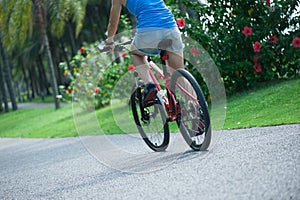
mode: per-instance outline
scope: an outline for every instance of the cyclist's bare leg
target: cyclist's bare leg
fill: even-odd
[[[179,51],[173,52],[167,51],[167,54],[169,58],[167,64],[168,62],[169,70],[170,74],[172,75],[174,71],[180,68],[184,68],[184,64],[183,51]],[[186,79],[179,79],[178,81],[180,82],[177,82],[194,96],[196,95],[193,90],[191,84],[186,81]]]
[[[143,54],[136,50],[132,50],[132,59],[133,63],[136,68],[135,68],[139,75],[143,80],[146,83],[148,83],[152,81],[152,80],[148,72],[149,70],[149,65],[145,54]]]
[[[183,51],[177,51],[175,52],[167,51],[167,54],[169,58],[168,59],[167,63],[169,67],[169,70],[171,74],[177,69],[182,68],[184,68],[184,62],[183,55]]]

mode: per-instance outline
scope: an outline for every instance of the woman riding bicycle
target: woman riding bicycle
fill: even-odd
[[[162,41],[166,39],[172,40],[172,44],[165,49],[167,53],[168,59],[167,61],[171,71],[184,67],[183,60],[183,46],[180,33],[175,20],[171,12],[166,6],[163,0],[112,0],[110,16],[108,27],[108,37],[105,42],[106,44],[105,48],[110,49],[112,52],[114,48],[114,36],[117,31],[122,6],[124,6],[137,18],[137,26],[136,33],[131,46],[132,58],[133,63],[136,67],[138,73],[145,83],[145,87],[144,100],[145,102],[153,99],[157,92],[148,73],[149,65],[146,56],[149,55],[155,55],[159,54],[158,44]]]

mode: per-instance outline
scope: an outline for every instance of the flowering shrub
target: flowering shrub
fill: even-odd
[[[132,66],[129,52],[122,52],[120,55],[122,62],[118,64],[113,57],[105,53],[101,53],[95,48],[95,44],[91,44],[81,48],[77,53],[72,59],[69,66],[66,62],[60,63],[60,67],[64,69],[64,75],[70,80],[70,84],[66,88],[61,86],[61,91],[64,95],[64,98],[70,101],[72,100],[72,95],[76,97],[75,101],[81,101],[84,107],[89,107],[94,104],[97,108],[102,107],[106,105],[110,102],[113,90],[115,85],[124,74],[130,70],[134,70],[133,64]],[[117,93],[121,99],[124,95],[122,94],[122,90],[121,87]],[[75,91],[76,95],[74,95]]]
[[[169,0],[168,4],[173,10],[173,12],[176,16],[178,25],[185,25],[185,27],[181,26],[180,30],[186,35],[197,41],[207,50],[214,60],[220,71],[226,89],[228,93],[232,93],[240,91],[253,86],[259,82],[269,81],[271,80],[299,76],[300,66],[300,30],[299,26],[300,22],[300,18],[296,16],[296,7],[300,5],[300,1],[294,1],[274,0],[250,0],[246,1],[228,0],[223,0],[217,1],[207,0],[208,4],[203,5],[195,1],[185,0],[180,1],[174,0]],[[186,15],[182,14],[182,6],[177,7],[176,3],[184,2]],[[193,49],[190,54],[196,53]]]

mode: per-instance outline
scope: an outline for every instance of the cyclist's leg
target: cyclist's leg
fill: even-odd
[[[169,67],[170,73],[172,74],[175,70],[180,68],[184,68],[184,65],[183,52],[181,49],[180,51],[176,51],[172,52],[173,51],[167,51],[168,58],[167,63]]]
[[[132,46],[131,49],[132,55],[132,59],[133,63],[136,68],[135,68],[139,75],[145,83],[145,84],[151,82],[152,82],[152,80],[148,72],[149,70],[149,65],[147,60],[146,55],[134,49],[136,48]]]
[[[153,81],[148,72],[149,70],[149,64],[146,58],[145,54],[142,53],[136,50],[132,50],[134,49],[134,46],[131,47],[132,51],[132,58],[133,62],[136,67],[136,71],[138,72],[139,76],[143,80],[145,85],[144,90],[144,95],[143,104],[145,105],[149,102],[153,101],[157,93],[157,90],[153,82]]]
[[[170,74],[172,75],[175,70],[182,68],[184,68],[184,64],[183,51],[181,50],[182,51],[177,51],[171,52],[173,51],[167,51],[167,53],[168,57],[169,57],[167,62],[169,67]],[[197,95],[195,94],[193,89],[189,82],[186,81],[186,79],[179,79],[178,81],[178,85],[179,84],[193,96]]]

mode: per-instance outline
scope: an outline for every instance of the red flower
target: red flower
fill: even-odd
[[[70,88],[69,87],[66,91],[67,94],[71,94],[72,93],[72,89]]]
[[[198,49],[194,47],[192,47],[192,49],[190,51],[191,54],[194,55],[199,55],[199,49]]]
[[[122,52],[121,56],[123,57],[121,58],[125,58],[126,54],[126,52]]]
[[[253,46],[254,52],[260,52],[261,46],[261,44],[257,41],[256,41]]]
[[[266,5],[270,5],[270,0],[266,0]]]
[[[94,94],[98,94],[99,92],[99,88],[97,87],[95,88],[94,89]]]
[[[262,71],[262,69],[261,65],[260,65],[257,63],[255,63],[253,67],[256,72],[258,73]]]
[[[300,38],[296,37],[295,37],[292,42],[295,48],[299,48],[300,46]]]
[[[242,33],[246,36],[250,36],[252,33],[252,28],[247,26],[246,25],[242,31]]]
[[[83,56],[85,54],[85,50],[84,47],[82,47],[80,48],[80,52]]]
[[[135,66],[133,65],[129,65],[128,68],[129,71],[133,71],[135,68]]]
[[[277,36],[273,35],[275,36],[270,36],[269,41],[271,44],[276,44],[278,39]]]
[[[184,28],[185,26],[185,19],[181,18],[177,20],[176,21],[178,26]]]

